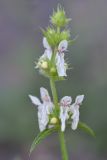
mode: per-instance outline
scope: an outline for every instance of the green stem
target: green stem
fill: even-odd
[[[57,112],[59,116],[59,111],[58,98],[56,89],[55,84],[55,82],[52,76],[50,79],[50,84],[53,97],[53,99],[55,106],[56,114]],[[61,148],[62,156],[62,160],[68,160],[68,156],[66,147],[65,142],[64,133],[60,131],[59,130],[59,135]]]
[[[56,89],[55,84],[53,77],[51,77],[50,80],[50,84],[53,97],[53,102],[54,100],[55,107],[59,109],[58,102],[58,98]]]
[[[64,132],[61,132],[60,130],[59,134],[60,142],[62,155],[62,160],[68,160],[67,148],[66,147],[64,135]]]

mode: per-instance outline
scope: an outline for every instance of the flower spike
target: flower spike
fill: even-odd
[[[29,96],[33,104],[37,106],[38,110],[38,120],[39,128],[41,133],[37,136],[33,143],[31,147],[31,152],[37,144],[44,138],[54,132],[58,132],[59,134],[63,158],[63,160],[68,160],[68,159],[65,142],[64,139],[64,132],[66,128],[66,127],[70,122],[71,128],[72,130],[76,130],[76,129],[81,127],[83,130],[83,128],[87,130],[92,134],[90,135],[94,135],[94,133],[88,126],[81,122],[79,122],[79,118],[80,114],[79,109],[84,99],[84,95],[78,95],[75,99],[75,101],[72,105],[72,97],[70,96],[64,96],[59,102],[57,92],[55,85],[55,81],[65,80],[64,79],[67,75],[67,69],[69,69],[69,65],[67,61],[65,59],[65,55],[67,59],[67,54],[65,54],[67,51],[69,43],[70,44],[74,42],[76,40],[70,40],[70,31],[67,26],[70,20],[71,19],[67,18],[64,10],[59,4],[56,11],[53,11],[53,15],[50,17],[51,25],[46,28],[46,30],[42,30],[44,36],[43,39],[42,44],[43,42],[44,51],[42,55],[37,62],[35,68],[38,68],[41,74],[48,78],[50,81],[50,85],[52,93],[53,101],[52,101],[50,96],[47,90],[43,87],[40,88],[40,96],[41,100],[34,96],[30,95]]]

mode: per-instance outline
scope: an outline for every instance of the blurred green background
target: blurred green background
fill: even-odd
[[[73,132],[70,128],[66,133],[66,139],[69,150],[70,160],[107,160],[107,80],[107,0],[68,0],[64,1],[60,0],[0,0],[0,160],[25,160],[29,159],[28,154],[29,146],[39,131],[38,128],[36,107],[34,107],[28,97],[28,94],[33,94],[39,97],[39,88],[42,86],[47,88],[51,94],[48,80],[40,75],[37,70],[34,69],[34,61],[38,59],[39,56],[43,54],[44,49],[42,43],[42,35],[40,27],[44,28],[49,25],[49,16],[58,3],[63,5],[67,14],[72,20],[70,27],[72,33],[71,37],[74,38],[76,34],[79,36],[75,44],[69,48],[69,60],[73,67],[73,69],[68,72],[68,81],[60,82],[56,83],[60,100],[61,96],[70,95],[74,98],[79,94],[85,94],[85,100],[81,108],[81,114],[80,119],[90,125],[95,130],[97,137],[94,139],[80,131]],[[40,144],[31,157],[31,160],[57,160],[61,159],[58,139],[57,135],[52,135]]]

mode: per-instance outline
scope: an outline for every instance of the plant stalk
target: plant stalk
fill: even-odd
[[[53,98],[53,101],[57,111],[57,108],[59,110],[58,102],[58,98],[56,89],[55,84],[53,77],[51,77],[50,80],[50,84]]]
[[[59,136],[61,149],[62,155],[62,160],[68,160],[67,148],[66,147],[64,135],[64,132],[59,131]],[[50,84],[53,97],[53,101],[55,105],[56,109],[56,114],[58,110],[59,112],[58,98],[56,89],[55,84],[55,82],[52,76],[50,79]]]
[[[60,130],[59,134],[60,142],[62,155],[62,160],[68,160],[68,155],[65,141],[64,132],[61,132]]]

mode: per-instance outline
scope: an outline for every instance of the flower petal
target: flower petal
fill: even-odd
[[[75,117],[72,122],[71,128],[74,130],[76,130],[78,125],[79,119],[79,117]]]
[[[81,104],[84,98],[84,95],[80,95],[76,97],[75,103],[79,105]]]
[[[47,112],[47,114],[51,114],[52,113],[54,108],[54,104],[51,102],[47,102],[49,103],[45,103]]]
[[[43,37],[43,45],[45,49],[50,49],[50,46],[46,38],[47,37]]]
[[[79,120],[79,105],[75,103],[73,104],[72,104],[70,108],[72,115],[71,117],[72,121],[71,128],[74,130],[77,128]]]
[[[52,50],[46,49],[44,53],[44,57],[49,59],[50,60],[51,60],[52,54]]]
[[[66,69],[64,59],[64,53],[59,54],[61,53],[57,53],[56,56],[56,63],[57,71],[59,76],[67,76],[66,73]]]
[[[66,125],[65,126],[66,120],[67,120],[69,116],[68,115],[68,106],[67,108],[61,107],[60,108],[60,114],[59,118],[61,119],[61,130],[62,132],[66,130],[65,129]]]
[[[40,122],[42,121],[38,121],[39,125],[40,132],[44,131],[46,128],[46,126],[45,125]]]
[[[46,110],[46,106],[42,104],[40,107],[39,105],[38,116],[39,128],[41,132],[46,129],[46,127],[49,121],[49,118]]]
[[[62,132],[65,131],[65,122],[66,118],[64,114],[63,113],[63,109],[64,108],[60,107],[60,113],[61,125],[61,130]]]
[[[75,104],[71,105],[70,110],[72,114],[72,119],[75,118],[76,114],[76,109],[74,105]]]
[[[60,102],[61,105],[64,106],[69,106],[71,104],[72,100],[73,99],[69,96],[66,96],[62,98]]]
[[[45,36],[43,39],[43,45],[45,49],[45,51],[43,55],[45,55],[42,57],[48,58],[50,60],[52,56],[52,50]]]
[[[59,52],[63,52],[67,50],[68,44],[67,40],[62,40],[59,44],[58,48]]]
[[[42,104],[41,103],[40,101],[37,97],[30,95],[29,95],[29,97],[31,100],[33,104],[38,106]]]
[[[51,102],[51,99],[49,95],[47,90],[45,88],[41,87],[40,90],[41,98],[43,102]]]

